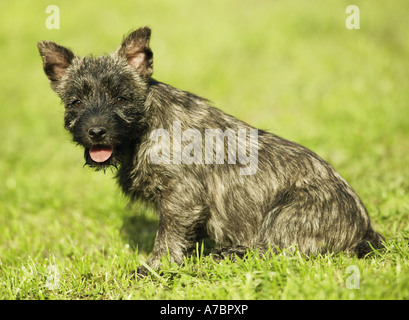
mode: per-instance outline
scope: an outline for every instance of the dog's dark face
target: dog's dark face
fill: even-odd
[[[75,142],[85,147],[85,154],[86,164],[98,168],[104,168],[110,165],[116,165],[120,160],[121,152],[126,147],[135,143],[141,133],[144,111],[144,102],[146,95],[146,82],[128,64],[126,60],[109,57],[101,57],[97,58],[86,58],[75,60],[65,74],[68,81],[63,81],[57,90],[65,106],[65,114],[64,118],[65,128],[71,132]]]
[[[111,165],[115,166],[121,162],[122,155],[128,154],[127,149],[135,144],[144,129],[144,103],[146,98],[148,82],[152,74],[152,52],[149,47],[150,32],[149,28],[141,28],[130,34],[116,51],[109,56],[78,58],[69,50],[52,42],[44,41],[37,44],[44,63],[44,70],[50,81],[51,86],[57,93],[65,105],[65,114],[64,118],[65,128],[72,133],[74,141],[85,148],[85,159],[87,164],[98,169],[104,169]]]

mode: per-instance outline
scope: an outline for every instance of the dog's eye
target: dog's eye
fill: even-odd
[[[71,105],[78,108],[79,106],[80,108],[83,104],[82,101],[78,100],[76,100],[72,102]]]
[[[118,97],[116,100],[116,104],[118,105],[122,105],[126,103],[127,99],[123,97]]]

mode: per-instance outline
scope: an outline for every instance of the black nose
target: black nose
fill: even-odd
[[[107,129],[104,127],[93,127],[88,130],[88,134],[91,139],[95,141],[99,141],[99,140],[103,139],[107,132]]]

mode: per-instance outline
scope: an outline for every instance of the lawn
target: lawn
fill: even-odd
[[[41,1],[18,0],[1,2],[0,37],[0,139],[3,148],[0,157],[0,299],[409,299],[409,101],[409,42],[407,37],[409,2],[405,0],[391,0],[386,2],[333,0],[247,1],[240,0],[180,1],[52,1],[60,9],[60,29],[46,29],[47,4]],[[79,55],[108,53],[114,51],[125,34],[136,27],[148,25],[153,29],[151,45],[154,52],[154,78],[210,99],[219,108],[259,128],[265,129],[310,148],[334,166],[358,193],[368,209],[376,230],[385,235],[387,248],[361,260],[345,253],[313,257],[308,260],[297,254],[282,254],[272,259],[261,258],[254,252],[246,260],[217,262],[198,253],[187,258],[182,268],[163,260],[163,273],[136,280],[129,275],[151,255],[157,224],[155,213],[137,204],[129,205],[113,179],[114,172],[95,172],[84,165],[83,150],[73,144],[63,126],[63,107],[49,85],[43,71],[36,44],[39,40],[51,40],[71,48]],[[351,3],[360,8],[360,29],[347,30],[345,9]]]

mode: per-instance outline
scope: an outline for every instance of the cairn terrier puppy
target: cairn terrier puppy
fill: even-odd
[[[77,57],[69,49],[49,41],[38,42],[44,69],[53,90],[58,94],[65,106],[64,124],[75,142],[83,146],[86,164],[98,170],[113,166],[118,169],[116,178],[122,190],[132,201],[140,200],[153,204],[160,220],[152,254],[147,265],[159,269],[161,257],[168,254],[173,261],[181,265],[187,252],[195,248],[196,242],[207,235],[219,245],[222,255],[242,254],[249,248],[263,250],[296,248],[305,255],[341,251],[356,252],[360,257],[382,244],[383,237],[373,230],[367,211],[358,196],[343,178],[326,162],[307,148],[262,130],[258,130],[210,105],[209,101],[188,92],[177,89],[153,79],[153,54],[149,46],[151,30],[145,26],[129,34],[113,54],[96,57]],[[146,273],[147,269],[141,268],[140,273]]]

